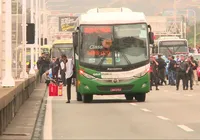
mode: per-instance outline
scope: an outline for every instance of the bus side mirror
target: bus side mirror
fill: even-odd
[[[73,46],[75,49],[78,45],[78,32],[73,32]]]
[[[154,43],[154,32],[153,34],[151,25],[148,25],[149,30],[150,28],[149,35],[149,40],[150,42],[149,43],[153,45]]]
[[[50,59],[52,55],[52,53],[51,55],[52,49],[50,49],[49,54]]]
[[[154,42],[154,33],[153,32],[149,32],[149,38],[150,44],[152,44],[153,46]]]
[[[152,52],[154,55],[155,51],[155,46],[150,47],[152,48]]]

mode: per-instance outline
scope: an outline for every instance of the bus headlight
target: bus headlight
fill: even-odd
[[[86,73],[82,70],[79,70],[80,75],[82,75],[87,78],[90,79],[95,79],[95,77],[91,75]]]

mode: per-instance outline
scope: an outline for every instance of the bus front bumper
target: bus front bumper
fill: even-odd
[[[111,83],[101,82],[93,80],[91,80],[81,76],[80,79],[78,86],[78,92],[81,94],[85,94],[102,95],[106,95],[123,94],[139,94],[148,93],[150,90],[150,77],[148,72],[147,74],[139,78],[133,79],[131,80],[118,83]]]

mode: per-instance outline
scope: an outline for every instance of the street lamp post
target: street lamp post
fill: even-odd
[[[47,40],[48,42],[47,35],[47,28],[48,30],[47,25],[48,27],[47,20],[47,16],[46,7],[47,1],[45,0],[43,0],[43,30],[44,28],[43,33],[44,35],[43,40],[44,38],[43,42],[45,42],[45,37]],[[47,42],[47,44],[48,44],[48,43]]]
[[[35,75],[34,64],[34,48],[37,48],[35,46],[37,45],[32,45],[31,48],[31,67],[29,73],[30,74]],[[34,23],[34,0],[31,0],[31,23]]]
[[[36,1],[35,8],[35,62],[39,61],[38,60],[38,45],[39,47],[38,40],[38,29],[39,31],[38,24],[39,24],[38,21],[39,16],[38,15],[38,10],[39,12],[38,6],[39,0],[34,0]],[[39,69],[37,67],[37,63],[35,66],[35,69]]]
[[[26,0],[23,0],[22,3],[22,37],[23,35],[22,40],[22,49],[23,63],[23,69],[20,75],[21,78],[26,79],[28,78],[28,75],[26,71],[26,43],[27,45],[26,36],[26,27],[27,25],[26,20],[27,22],[26,17]]]
[[[12,75],[12,62],[11,64],[12,60],[12,30],[12,8],[11,6],[12,2],[13,1],[9,0],[4,1],[6,2],[5,21],[5,42],[6,40],[5,44],[7,44],[3,47],[5,47],[5,76],[2,81],[2,86],[5,87],[11,87],[15,86],[15,81]]]
[[[39,49],[38,47],[39,51],[39,54],[37,55],[41,55],[41,29],[42,31],[41,26],[41,0],[39,0],[38,5],[38,9],[39,7],[38,12],[38,30],[39,28],[38,33],[39,43],[38,41],[39,47],[38,45]]]

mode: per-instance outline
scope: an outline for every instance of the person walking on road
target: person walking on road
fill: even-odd
[[[180,90],[179,89],[180,80],[182,79],[183,85],[183,90],[187,89],[186,88],[186,72],[188,64],[185,62],[185,57],[182,55],[180,59],[181,60],[177,62],[176,65],[176,72],[177,70],[176,79],[176,90]]]
[[[71,59],[67,59],[67,56],[65,55],[63,55],[63,57],[66,61],[66,63],[62,63],[61,66],[61,70],[62,68],[65,72],[65,75],[67,87],[67,102],[65,103],[70,103],[71,97],[71,91],[72,79],[74,71],[73,72],[74,63],[73,65],[73,60]]]

